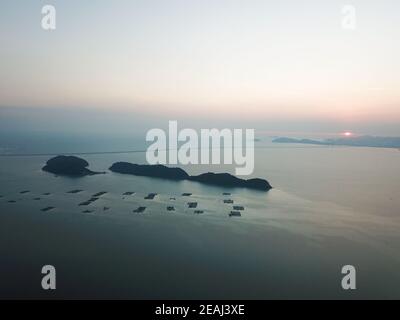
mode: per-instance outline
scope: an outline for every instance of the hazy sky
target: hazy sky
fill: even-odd
[[[135,1],[129,0],[51,1],[0,0],[0,106],[16,108],[57,108],[66,110],[91,109],[101,112],[120,112],[134,115],[163,116],[170,119],[197,117],[202,118],[227,119],[270,123],[279,122],[292,126],[295,122],[322,124],[326,122],[340,124],[331,126],[328,130],[335,130],[359,128],[367,132],[400,134],[400,0],[351,0],[347,1],[295,0],[254,1],[216,0],[151,0]],[[44,4],[53,4],[57,10],[57,29],[51,32],[41,29],[41,9]],[[353,4],[357,11],[356,30],[342,29],[342,8],[344,4]]]

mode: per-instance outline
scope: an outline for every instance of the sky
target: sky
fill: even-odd
[[[209,123],[254,126],[261,130],[341,132],[341,130],[380,135],[400,135],[400,2],[395,0],[349,0],[345,1],[295,0],[265,1],[211,0],[194,1],[176,0],[111,1],[97,0],[88,1],[66,0],[0,0],[0,126],[10,129],[19,126],[43,127],[52,122],[51,131],[66,125],[61,119],[81,117],[77,123],[84,125],[88,119],[105,118],[96,124],[99,130],[105,126],[104,121],[114,115],[107,125],[117,129],[141,119],[141,126],[151,125],[153,119],[175,119],[192,123],[196,119],[200,123]],[[46,31],[41,28],[41,9],[46,3],[56,7],[56,30]],[[342,28],[344,4],[355,6],[356,12],[356,29]]]

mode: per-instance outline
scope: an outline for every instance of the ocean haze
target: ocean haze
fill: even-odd
[[[58,134],[81,134],[83,139],[85,135],[90,135],[102,137],[106,135],[118,137],[123,140],[137,137],[144,138],[147,132],[154,128],[161,128],[167,131],[168,127],[168,121],[177,119],[179,128],[209,129],[214,128],[220,129],[227,128],[250,128],[255,129],[257,135],[325,138],[330,137],[339,137],[343,132],[350,131],[359,135],[386,136],[400,136],[399,122],[395,119],[384,121],[375,121],[362,122],[353,120],[343,121],[337,121],[333,119],[322,119],[315,117],[285,118],[269,116],[253,120],[250,113],[242,117],[228,113],[223,117],[219,117],[212,114],[205,116],[189,116],[173,113],[167,115],[156,113],[156,107],[149,113],[148,109],[143,106],[141,112],[130,111],[113,108],[104,109],[69,107],[60,108],[44,107],[0,107],[0,132],[4,133],[11,132],[28,136],[33,132],[39,132],[57,135]]]

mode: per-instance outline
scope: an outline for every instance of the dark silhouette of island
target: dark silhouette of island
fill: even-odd
[[[176,180],[189,180],[211,185],[226,187],[237,187],[261,190],[266,191],[270,190],[272,188],[268,181],[266,180],[256,178],[247,180],[241,179],[227,173],[207,173],[196,176],[189,176],[183,169],[177,168],[170,168],[163,165],[142,165],[123,162],[116,162],[109,169],[110,171],[118,173],[161,178]]]
[[[79,177],[104,173],[105,172],[94,172],[88,169],[89,164],[86,160],[73,156],[57,156],[47,161],[46,165],[41,170],[48,172],[58,175],[70,176],[75,177]]]
[[[215,173],[209,172],[195,176],[191,176],[180,168],[172,168],[162,165],[146,165],[134,164],[126,162],[115,162],[109,169],[110,171],[122,174],[126,174],[167,179],[172,180],[188,180],[206,184],[224,187],[237,187],[267,191],[272,188],[267,180],[256,178],[246,180],[238,178],[228,173]],[[89,175],[100,174],[105,172],[94,172],[88,169],[89,164],[86,160],[73,156],[57,156],[47,161],[42,170],[54,174],[75,177],[81,177]],[[95,195],[101,195],[106,192],[102,192]],[[72,192],[81,190],[73,190]],[[91,199],[97,199],[96,197]]]
[[[280,137],[271,141],[277,143],[289,143],[306,144],[330,146],[346,146],[369,147],[394,148],[400,148],[400,137],[387,137],[365,136],[359,136],[355,137],[348,137],[332,139],[317,140],[309,139],[300,139],[284,137]]]
[[[111,171],[124,174],[130,174],[140,176],[155,177],[176,180],[183,180],[188,178],[189,176],[185,171],[179,168],[171,168],[161,165],[142,165],[134,164],[126,162],[117,162],[112,165],[109,169]]]
[[[261,179],[257,178],[245,180],[236,177],[227,173],[213,173],[209,172],[196,176],[189,176],[188,180],[200,182],[206,184],[221,186],[228,187],[239,187],[251,189],[264,190],[266,191],[272,188],[268,181]]]

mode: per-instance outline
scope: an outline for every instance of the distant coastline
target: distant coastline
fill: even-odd
[[[343,146],[366,147],[391,148],[400,148],[400,137],[388,137],[366,136],[358,136],[356,137],[348,137],[332,139],[317,140],[311,139],[303,139],[283,137],[279,137],[272,140],[273,143],[284,143],[307,144],[329,146]]]

